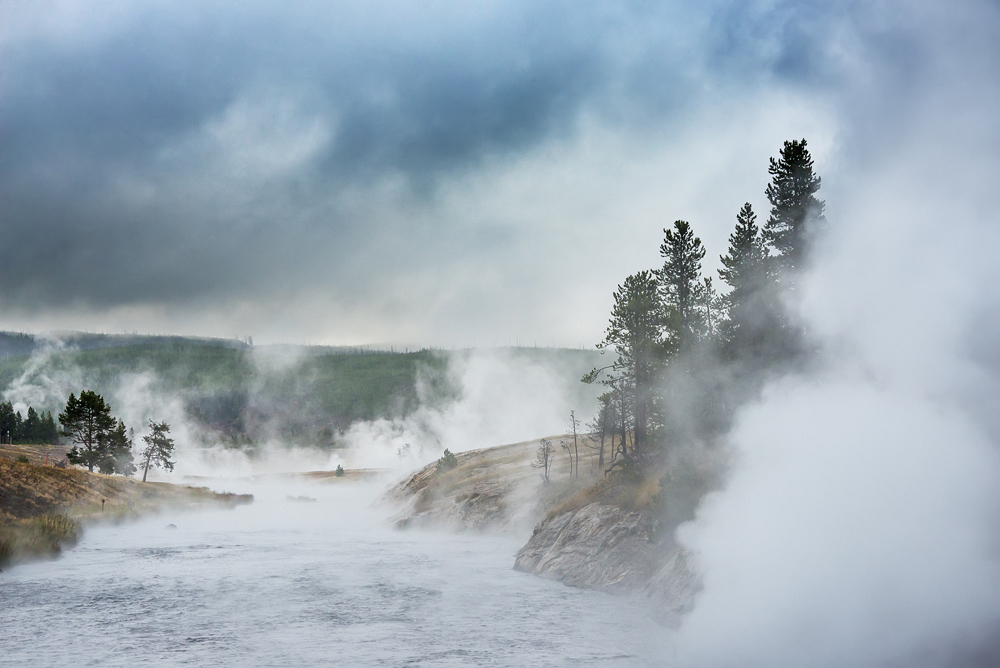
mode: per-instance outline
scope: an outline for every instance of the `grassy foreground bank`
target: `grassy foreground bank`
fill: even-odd
[[[207,488],[138,481],[68,468],[64,469],[28,462],[11,461],[0,456],[0,569],[29,560],[58,556],[63,548],[73,546],[80,538],[84,524],[97,521],[119,521],[166,508],[191,507],[230,507],[253,502],[253,496],[213,492]]]

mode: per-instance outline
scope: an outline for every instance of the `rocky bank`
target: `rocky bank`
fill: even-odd
[[[640,594],[652,600],[665,623],[671,624],[690,607],[699,585],[687,554],[673,543],[671,535],[649,511],[627,511],[610,503],[589,499],[588,491],[597,481],[597,477],[575,480],[556,471],[552,482],[543,485],[538,471],[530,466],[539,441],[459,453],[456,469],[439,473],[432,463],[389,490],[388,498],[403,508],[394,519],[397,527],[445,527],[457,530],[505,530],[531,536],[515,558],[514,569],[574,586],[615,593]]]

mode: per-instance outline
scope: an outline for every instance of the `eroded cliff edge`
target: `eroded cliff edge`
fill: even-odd
[[[397,528],[434,527],[456,530],[506,531],[530,537],[515,557],[514,569],[570,585],[612,593],[648,596],[663,622],[672,624],[691,606],[699,585],[689,557],[672,539],[674,523],[651,509],[627,510],[603,497],[599,477],[575,478],[557,469],[549,483],[543,483],[537,469],[530,466],[539,441],[535,441],[460,453],[455,469],[440,472],[432,463],[389,490],[388,498],[402,509],[394,518]]]
[[[641,593],[655,602],[657,611],[663,621],[673,623],[691,606],[698,589],[698,580],[691,567],[688,555],[667,536],[659,535],[659,522],[650,512],[636,511],[629,512],[615,506],[592,503],[547,519],[537,526],[528,542],[516,555],[514,569],[570,585],[614,593]]]

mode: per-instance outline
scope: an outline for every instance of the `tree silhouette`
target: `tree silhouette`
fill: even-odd
[[[768,171],[772,179],[765,192],[771,206],[770,215],[764,226],[763,235],[765,241],[775,252],[774,261],[779,272],[799,270],[806,259],[812,234],[825,223],[824,213],[825,203],[814,196],[821,186],[821,179],[813,172],[813,160],[807,148],[806,139],[796,141],[785,141],[777,160],[771,157]]]
[[[116,421],[111,415],[110,408],[101,395],[89,390],[83,390],[77,399],[71,392],[64,411],[58,415],[62,426],[61,435],[70,439],[74,445],[67,454],[69,463],[85,465],[91,473],[95,466],[99,466],[106,456],[110,432],[116,427]]]
[[[143,482],[146,481],[148,470],[154,466],[159,466],[169,471],[173,470],[174,462],[170,461],[174,448],[174,441],[166,435],[171,431],[167,422],[154,423],[151,419],[149,423],[150,433],[146,435],[142,439],[146,446],[140,454],[144,462]]]

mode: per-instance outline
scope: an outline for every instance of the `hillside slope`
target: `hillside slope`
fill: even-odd
[[[461,380],[454,371],[475,354],[496,354],[520,368],[531,365],[543,366],[565,382],[565,391],[579,407],[594,405],[599,388],[580,383],[579,378],[601,360],[598,351],[516,348],[485,352],[475,350],[394,352],[309,346],[249,346],[234,340],[199,339],[176,337],[95,336],[70,338],[71,344],[90,347],[33,347],[34,354],[0,358],[0,391],[6,399],[58,415],[69,393],[90,388],[105,397],[116,411],[124,403],[133,403],[137,394],[156,398],[158,404],[179,402],[188,418],[209,441],[245,445],[277,439],[290,444],[328,448],[340,446],[336,434],[356,422],[405,417],[421,407],[441,407],[461,395]],[[28,345],[23,337],[5,336],[10,351],[20,352]]]

